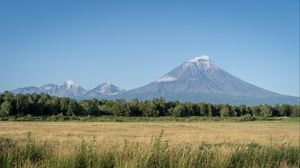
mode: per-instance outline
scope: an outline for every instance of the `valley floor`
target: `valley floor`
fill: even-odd
[[[227,167],[300,167],[299,129],[300,129],[298,120],[289,120],[287,121],[255,121],[247,122],[225,121],[166,122],[82,122],[76,121],[54,122],[27,122],[5,121],[0,122],[0,167],[59,167],[63,168],[74,167],[97,167],[142,168],[146,167],[153,168],[166,168]]]
[[[207,142],[211,143],[230,142],[243,144],[244,143],[255,142],[261,144],[270,144],[268,143],[279,144],[286,143],[299,146],[299,124],[296,119],[293,121],[263,121],[241,122],[219,121],[176,122],[71,122],[0,122],[0,137],[6,137],[18,140],[24,138],[30,131],[34,138],[40,141],[47,141],[62,144],[71,144],[80,142],[83,139],[92,139],[94,136],[98,142],[123,142],[124,140],[149,143],[152,137],[158,136],[163,129],[164,133],[163,138],[168,139],[170,143],[178,143],[185,142],[194,143]]]

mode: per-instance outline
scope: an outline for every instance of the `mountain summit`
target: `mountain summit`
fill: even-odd
[[[104,83],[100,84],[98,86],[93,89],[92,89],[86,93],[83,97],[86,98],[105,98],[109,96],[116,95],[120,93],[126,91],[122,89],[121,89],[118,87],[112,84]]]
[[[177,68],[176,68],[163,76],[159,79],[158,78],[157,82],[167,82],[174,81],[193,80],[200,80],[202,79],[204,74],[206,74],[208,75],[213,72],[217,70],[218,68],[210,62],[210,60],[208,56],[204,55],[205,56],[197,57],[196,57],[185,62]]]
[[[132,98],[149,99],[156,97],[163,97],[170,100],[193,101],[200,101],[214,103],[250,104],[269,103],[273,104],[278,103],[297,103],[299,98],[288,96],[278,94],[258,87],[248,83],[232,75],[213,64],[208,56],[204,55],[205,56],[196,57],[186,61],[157,80],[139,88],[131,90],[120,95],[120,98],[125,98],[130,99]]]
[[[65,82],[64,85],[67,89],[70,89],[76,87],[76,85],[75,81],[71,80],[69,80]]]

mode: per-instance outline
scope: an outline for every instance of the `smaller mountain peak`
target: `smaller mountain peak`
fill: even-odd
[[[199,62],[206,61],[210,61],[210,60],[209,56],[205,55],[201,56],[195,57],[192,59],[188,61],[193,62]]]
[[[100,88],[108,88],[113,85],[109,83],[102,83],[97,86]]]
[[[110,86],[112,84],[108,83],[102,83],[102,86]]]
[[[103,83],[101,86],[101,88],[108,89],[106,88],[110,88],[111,85],[107,83]]]
[[[94,93],[102,95],[114,95],[119,93],[123,91],[124,91],[124,89],[120,89],[120,88],[110,83],[102,83],[100,84],[95,88],[91,90],[89,94],[93,94]]]

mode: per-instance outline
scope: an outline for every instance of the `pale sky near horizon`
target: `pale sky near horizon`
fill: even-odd
[[[125,89],[132,89],[144,85],[157,79],[183,62],[196,56],[208,55],[216,65],[235,76],[257,86],[283,94],[299,96],[299,0],[231,0],[227,1],[217,0],[193,0],[189,1],[169,0],[134,1],[108,0],[93,1],[65,0],[28,0],[24,1],[2,0],[0,4],[0,92],[26,86],[40,86],[47,83],[61,84],[70,79],[86,89],[90,89],[103,82],[108,82]]]

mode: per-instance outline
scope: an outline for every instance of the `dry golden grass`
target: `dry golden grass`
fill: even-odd
[[[164,139],[168,139],[171,145],[184,142],[195,143],[199,143],[203,142],[210,143],[229,142],[242,144],[249,143],[253,141],[260,144],[266,144],[270,143],[275,144],[290,144],[294,146],[299,146],[299,123],[289,123],[281,122],[277,123],[271,122],[218,122],[201,121],[201,122],[145,122],[0,122],[0,137],[6,137],[18,140],[20,139],[24,139],[29,132],[31,132],[33,138],[39,141],[45,141],[59,144],[65,147],[69,145],[77,144],[83,139],[91,140],[94,136],[98,143],[124,143],[124,139],[132,142],[149,143],[152,137],[156,137],[160,134],[160,130],[164,130]]]

